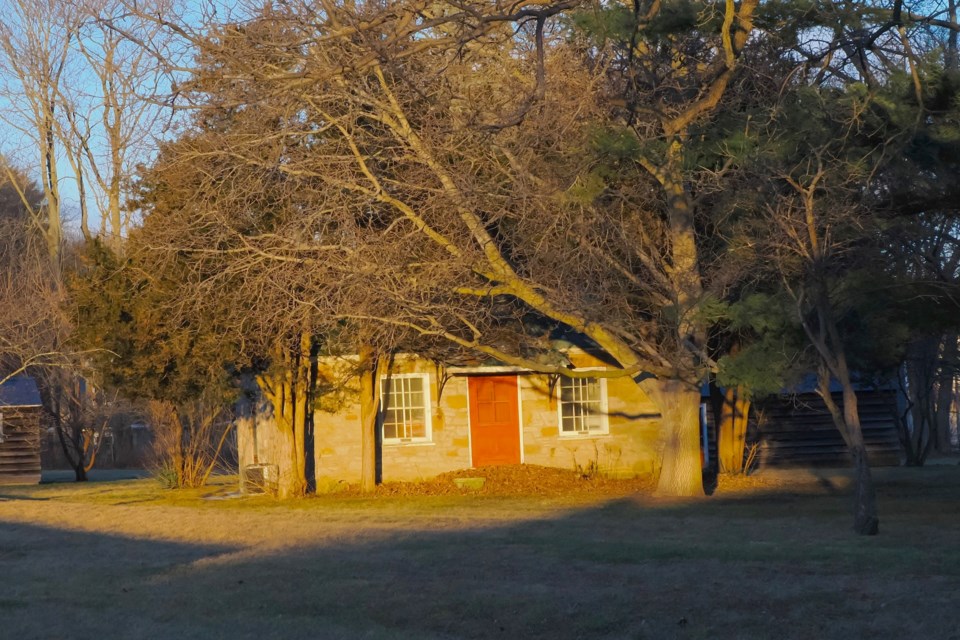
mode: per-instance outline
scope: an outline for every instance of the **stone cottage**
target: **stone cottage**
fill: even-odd
[[[627,477],[653,473],[659,454],[660,416],[652,403],[629,377],[600,377],[574,378],[541,374],[510,366],[441,367],[430,361],[402,355],[395,358],[389,372],[380,379],[382,399],[378,428],[379,476],[384,481],[428,479],[444,472],[474,467],[526,463]],[[346,389],[322,398],[314,419],[314,472],[319,487],[338,482],[359,482],[361,461],[361,432],[358,379],[353,379]],[[237,424],[240,468],[268,465],[274,460],[273,431],[269,416],[261,414]],[[616,371],[595,356],[575,348],[566,354],[577,371]],[[320,362],[320,369],[332,378],[342,368],[333,357]]]

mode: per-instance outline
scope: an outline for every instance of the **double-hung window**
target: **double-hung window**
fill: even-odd
[[[429,390],[429,376],[425,374],[394,374],[381,380],[381,401],[382,411],[381,416],[382,442],[389,444],[431,442],[431,422]]]
[[[601,378],[569,378],[561,377],[559,383],[559,407],[560,435],[571,436],[597,434],[604,434],[608,432],[606,380]]]

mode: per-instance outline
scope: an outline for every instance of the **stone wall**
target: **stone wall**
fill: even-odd
[[[630,379],[607,379],[608,434],[561,435],[556,388],[550,391],[550,380],[547,376],[527,375],[520,377],[521,399],[521,422],[523,437],[523,462],[533,464],[577,470],[585,473],[594,472],[617,477],[632,477],[654,473],[660,434],[660,418],[652,404]]]
[[[409,359],[397,359],[392,370],[394,374],[422,373],[429,375],[432,441],[427,443],[383,444],[381,460],[383,480],[418,480],[430,478],[444,472],[470,467],[467,397],[467,379],[460,377],[447,378],[441,393],[438,387],[439,373],[432,362]],[[324,402],[315,417],[315,447],[318,487],[340,481],[359,482],[361,453],[360,408],[358,398],[358,382],[351,380],[351,388]]]
[[[660,420],[654,406],[629,378],[613,378],[606,380],[609,433],[571,436],[560,433],[556,380],[546,375],[521,373],[518,377],[522,462],[627,477],[653,473],[658,455]],[[411,481],[427,479],[445,472],[471,467],[468,379],[479,370],[442,372],[431,362],[410,358],[397,358],[392,369],[393,374],[421,373],[429,376],[432,436],[429,443],[382,444],[381,476],[384,481]],[[314,443],[317,485],[321,491],[337,483],[359,483],[361,452],[360,409],[358,398],[359,381],[347,374],[350,362],[331,360],[321,363],[321,376],[336,383],[337,391],[325,394],[315,415],[315,436]],[[255,453],[259,463],[273,463],[272,421],[262,407],[255,422],[252,417],[238,423],[237,436],[241,467],[253,463]],[[578,367],[603,366],[594,358],[581,353],[573,359]]]

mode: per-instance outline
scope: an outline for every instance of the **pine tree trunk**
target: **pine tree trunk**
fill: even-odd
[[[735,408],[734,432],[736,463],[737,473],[744,472],[744,455],[746,447],[746,439],[749,422],[749,415],[751,403],[745,396],[745,391],[742,387],[738,387]]]
[[[843,388],[844,416],[849,440],[848,445],[853,459],[855,471],[855,491],[854,530],[861,535],[877,535],[879,524],[874,486],[863,438],[856,394],[848,377],[841,381]]]
[[[864,443],[856,395],[846,365],[845,358],[841,355],[839,362],[840,383],[842,388],[843,406],[842,413],[833,400],[829,388],[829,375],[820,372],[820,394],[832,416],[837,427],[843,437],[853,460],[855,474],[854,483],[854,531],[861,535],[876,535],[879,530],[879,523],[874,486]]]
[[[745,390],[741,387],[725,389],[717,435],[719,471],[723,473],[741,473],[743,469],[744,453],[748,420],[750,401],[745,399]]]
[[[702,472],[700,440],[700,394],[698,389],[679,380],[654,380],[644,386],[650,390],[649,394],[658,406],[662,419],[662,426],[665,442],[658,486],[656,492],[658,496],[704,496]]]

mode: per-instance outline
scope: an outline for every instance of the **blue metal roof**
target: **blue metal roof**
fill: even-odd
[[[818,379],[816,374],[807,374],[795,385],[781,389],[780,394],[785,395],[816,393],[818,388]],[[898,389],[895,379],[878,381],[860,380],[855,378],[852,382],[855,391],[894,391]],[[831,393],[842,393],[842,385],[836,380],[831,377],[830,386]],[[701,387],[701,397],[710,397],[710,383],[704,383]]]
[[[17,407],[40,406],[42,405],[40,394],[36,383],[31,377],[23,375],[19,375],[11,378],[2,384],[0,384],[0,407]]]

